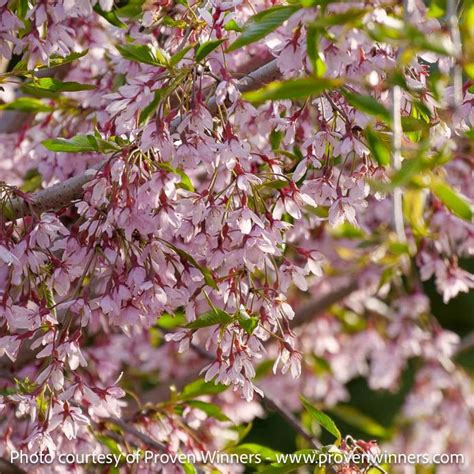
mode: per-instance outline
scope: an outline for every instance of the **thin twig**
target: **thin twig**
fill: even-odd
[[[123,431],[128,433],[140,440],[148,446],[158,451],[165,452],[167,451],[166,446],[162,443],[153,439],[144,433],[135,428],[132,424],[115,417],[110,417],[103,419],[103,421],[111,423],[122,429]]]
[[[474,332],[471,332],[462,339],[456,349],[455,354],[456,355],[462,354],[461,353],[471,349],[474,347]]]

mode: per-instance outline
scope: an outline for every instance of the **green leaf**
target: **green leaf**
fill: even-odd
[[[192,329],[197,329],[217,325],[227,326],[233,319],[228,313],[220,309],[216,308],[215,310],[208,311],[202,315],[197,319],[186,325],[187,328]]]
[[[432,18],[443,18],[446,12],[446,5],[447,1],[445,0],[431,0],[428,12],[428,16]]]
[[[145,45],[125,44],[127,45],[118,45],[116,46],[121,55],[126,59],[136,62],[157,66],[162,66],[166,65],[159,61],[155,54],[151,49],[151,48]]]
[[[115,10],[107,11],[105,11],[101,8],[99,3],[96,3],[94,7],[93,8],[95,12],[101,16],[107,21],[114,26],[118,27],[119,28],[125,28],[128,26],[125,24],[119,19]]]
[[[44,97],[56,97],[58,93],[65,92],[75,92],[77,91],[92,90],[96,87],[92,85],[82,84],[75,82],[62,82],[50,77],[43,77],[24,84],[20,87],[24,93]]]
[[[77,135],[69,139],[62,138],[48,139],[43,141],[42,143],[44,147],[51,151],[58,152],[74,153],[91,152],[98,152],[107,153],[121,150],[115,143],[107,141],[93,135]]]
[[[206,58],[209,54],[221,45],[225,40],[226,39],[219,39],[215,40],[211,40],[201,44],[197,47],[195,56],[196,62],[199,62]]]
[[[212,395],[220,393],[224,391],[228,388],[226,385],[220,384],[216,384],[212,382],[205,382],[204,379],[198,379],[185,386],[182,390],[178,397],[180,400],[184,400],[193,399],[200,396],[207,395]]]
[[[322,30],[332,26],[340,26],[345,24],[349,24],[355,26],[359,23],[361,19],[368,11],[367,9],[349,9],[343,13],[327,15],[328,16],[320,16],[315,19],[309,26]]]
[[[152,116],[156,109],[161,99],[161,91],[160,89],[155,91],[153,100],[140,112],[139,119],[139,124],[141,125],[145,123],[150,116]]]
[[[160,22],[163,26],[167,26],[173,28],[181,29],[181,30],[185,29],[188,25],[186,21],[173,18],[169,16],[166,16],[162,18]]]
[[[44,147],[51,151],[58,152],[76,153],[87,152],[98,152],[98,147],[97,143],[95,139],[92,135],[77,135],[70,139],[61,138],[49,139],[43,141],[42,143]]]
[[[345,0],[300,0],[299,2],[302,6],[306,8],[310,8],[318,6],[320,6],[324,7],[332,3],[336,3],[344,1]]]
[[[170,58],[169,62],[171,66],[175,66],[183,59],[186,54],[193,46],[194,45],[188,45],[175,54]]]
[[[181,465],[185,474],[197,474],[197,471],[194,465],[190,463],[184,462],[186,463],[182,463]]]
[[[297,11],[299,10],[299,6],[278,6],[262,11],[250,18],[248,22],[244,26],[242,34],[230,46],[227,51],[230,52],[255,42],[265,37],[281,25]]]
[[[116,14],[120,17],[126,18],[135,19],[141,15],[143,11],[142,6],[146,0],[129,0],[126,4],[116,9]],[[121,1],[120,4],[124,4]]]
[[[54,110],[53,107],[46,104],[40,100],[35,98],[24,97],[20,97],[9,103],[4,104],[0,105],[0,110],[16,110],[24,112],[36,112],[34,113],[43,112],[50,112]]]
[[[239,312],[238,320],[241,327],[250,335],[252,335],[259,323],[259,318],[255,317],[245,317],[240,313]]]
[[[38,66],[38,69],[54,68],[74,61],[84,56],[88,53],[88,49],[81,52],[75,52],[65,57],[54,55],[49,58],[49,65],[44,65]],[[13,69],[12,73],[21,74],[27,72],[27,59],[25,58],[18,62]]]
[[[158,318],[157,325],[161,328],[168,330],[173,329],[177,327],[182,326],[186,324],[186,319],[183,313],[179,313],[173,314],[165,313]]]
[[[384,142],[377,133],[370,128],[367,128],[365,133],[367,139],[367,143],[372,155],[377,162],[381,166],[388,166],[391,160],[390,153],[389,149]]]
[[[433,178],[430,185],[430,189],[447,208],[454,214],[460,218],[470,222],[473,222],[473,205],[464,197],[445,182],[437,178]]]
[[[217,284],[214,279],[210,270],[205,267],[200,265],[190,254],[168,242],[166,244],[173,250],[183,259],[187,261],[201,272],[207,285],[214,289],[218,289]],[[173,173],[177,171],[173,169]]]
[[[343,90],[343,94],[349,103],[358,110],[368,114],[376,116],[381,118],[388,122],[391,122],[391,116],[389,111],[381,104],[377,100],[371,96],[366,95],[354,94]]]
[[[391,186],[401,186],[406,184],[418,173],[426,168],[426,163],[423,159],[419,158],[412,159],[405,159],[402,163],[400,170],[396,172],[393,176],[391,180]]]
[[[224,30],[229,31],[233,31],[242,32],[243,30],[243,28],[233,19],[229,21],[224,25]]]
[[[34,192],[41,188],[42,180],[42,176],[40,172],[36,169],[30,169],[25,175],[23,179],[23,183],[20,188],[23,192],[27,192],[29,193]]]
[[[183,170],[178,168],[177,170],[176,168],[176,172],[181,178],[181,182],[176,186],[178,187],[185,190],[193,192],[195,191],[195,189],[190,178],[189,177]],[[207,276],[212,278],[212,276],[209,271],[209,273]],[[202,273],[202,268],[201,271]]]
[[[311,77],[279,82],[273,82],[258,90],[245,93],[243,97],[247,100],[254,103],[263,102],[269,100],[300,99],[304,99],[311,96],[319,95],[327,90],[342,86],[343,81],[339,79],[331,79],[312,77]]]
[[[50,309],[54,316],[56,316],[56,301],[55,303],[54,295],[52,290],[49,286],[44,283],[41,283],[38,289],[39,294],[41,298],[43,298],[46,302],[49,309]]]
[[[27,13],[29,8],[28,1],[29,0],[19,0],[17,3],[16,10],[17,16],[21,19],[25,19]]]
[[[324,428],[330,433],[336,437],[338,443],[340,443],[342,439],[342,436],[339,430],[333,420],[327,415],[313,406],[312,404],[303,397],[300,398],[305,408],[314,420]]]
[[[390,432],[376,421],[362,413],[355,408],[349,405],[338,405],[330,409],[330,412],[338,417],[345,422],[372,436],[380,438],[389,438]]]
[[[430,124],[424,120],[415,118],[416,117],[403,117],[401,118],[402,126],[403,130],[406,132],[410,132],[427,130],[430,128]]]
[[[222,411],[220,407],[212,403],[206,402],[199,400],[190,400],[185,402],[189,406],[200,410],[207,414],[207,415],[220,421],[231,421]]]

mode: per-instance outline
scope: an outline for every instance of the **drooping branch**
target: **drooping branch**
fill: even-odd
[[[133,436],[143,442],[147,446],[160,452],[166,452],[167,450],[166,446],[162,443],[158,441],[153,439],[133,426],[133,424],[124,421],[118,418],[114,417],[104,418],[104,422],[108,422],[120,428],[125,432]]]
[[[4,217],[9,220],[31,214],[32,212],[38,214],[44,212],[58,210],[71,204],[82,197],[84,185],[93,178],[97,170],[104,166],[107,160],[103,160],[92,168],[83,174],[74,177],[33,194],[26,199],[20,197],[13,199]],[[260,87],[278,78],[280,74],[276,60],[272,60],[241,79],[237,83],[237,87],[240,92],[246,92]],[[217,110],[216,98],[212,97],[208,102],[207,107],[211,114],[215,114]],[[182,120],[178,118],[173,121],[170,128],[173,133]]]

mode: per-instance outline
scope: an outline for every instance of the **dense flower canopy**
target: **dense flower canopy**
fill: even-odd
[[[454,361],[460,336],[441,327],[432,314],[423,282],[433,279],[445,303],[474,287],[474,277],[462,263],[474,254],[472,139],[474,135],[474,6],[455,2],[391,1],[220,1],[0,0],[1,115],[0,122],[0,322],[1,456],[20,449],[34,453],[131,451],[138,447],[182,454],[239,445],[239,426],[262,415],[269,402],[284,405],[287,414],[301,412],[301,395],[324,409],[349,401],[348,382],[362,376],[373,390],[396,390],[409,361],[416,359],[416,377],[401,409],[399,427],[385,444],[397,452],[464,453],[466,473],[474,459],[472,442],[474,395],[469,375]],[[147,464],[140,472],[181,471],[182,466]],[[71,472],[72,466],[34,466],[28,472]],[[459,466],[444,466],[444,472],[461,472]],[[93,472],[78,464],[73,472]],[[220,465],[223,472],[240,468]],[[350,449],[346,439],[337,449]]]

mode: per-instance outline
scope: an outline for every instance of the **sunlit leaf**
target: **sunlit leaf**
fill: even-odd
[[[221,45],[225,40],[223,39],[219,39],[215,40],[211,40],[204,43],[200,44],[196,50],[196,53],[195,58],[197,62],[199,62],[206,58],[209,54]]]
[[[207,414],[207,415],[220,421],[230,421],[230,419],[223,413],[221,408],[215,404],[198,400],[190,400],[185,403],[189,406],[200,410]]]
[[[328,90],[340,87],[344,82],[339,79],[330,79],[314,77],[308,77],[304,78],[278,82],[273,82],[258,90],[245,93],[244,98],[249,101],[254,103],[263,102],[269,100],[300,99],[304,99],[311,96],[317,96]]]
[[[104,11],[101,7],[99,2],[98,2],[93,6],[94,11],[102,17],[108,22],[112,25],[117,27],[120,28],[125,28],[128,26],[122,22],[118,17],[116,11],[113,9],[109,11]]]
[[[303,397],[300,398],[305,408],[314,420],[324,428],[330,433],[335,436],[338,443],[341,443],[342,436],[339,430],[333,420],[327,415],[313,406],[312,404]]]
[[[276,6],[269,9],[262,11],[250,18],[248,22],[244,26],[242,34],[229,46],[228,51],[232,51],[255,42],[265,37],[281,25],[297,11],[300,8],[296,6]]]
[[[391,160],[390,151],[388,147],[380,137],[378,133],[374,131],[370,128],[367,128],[365,132],[369,149],[373,157],[377,162],[381,166],[388,166]]]
[[[41,78],[38,78],[33,81],[26,83],[21,86],[22,91],[27,94],[43,97],[48,97],[52,98],[57,97],[58,93],[67,92],[75,92],[95,89],[95,85],[82,84],[75,82],[62,82],[51,77],[45,77]]]
[[[376,116],[381,118],[388,122],[392,121],[391,120],[391,116],[389,111],[378,101],[372,96],[356,94],[345,91],[343,93],[348,102],[354,107],[360,111],[366,113],[370,115]]]
[[[390,435],[389,431],[377,422],[350,405],[344,405],[340,404],[330,409],[330,412],[338,417],[345,422],[372,436],[380,438],[386,438]]]
[[[24,112],[36,112],[34,113],[43,112],[49,112],[54,110],[54,108],[40,100],[35,98],[25,97],[20,97],[11,102],[4,104],[0,105],[0,110],[16,110]]]
[[[225,326],[232,322],[233,318],[226,312],[220,309],[216,308],[205,313],[200,316],[195,320],[185,326],[190,329],[197,329],[217,325]]]
[[[124,45],[118,45],[116,46],[122,56],[126,59],[136,62],[157,66],[164,66],[165,64],[159,61],[158,57],[156,55],[156,51],[152,51],[152,50],[149,46],[145,45],[126,44]]]
[[[473,218],[473,204],[468,201],[467,199],[445,182],[437,178],[433,178],[430,186],[431,190],[446,207],[455,215],[467,221],[472,222]]]
[[[205,382],[204,379],[198,379],[185,386],[182,390],[178,397],[181,400],[186,400],[195,398],[204,395],[211,395],[220,393],[224,391],[228,388],[226,385],[220,384],[216,384],[213,382]]]

